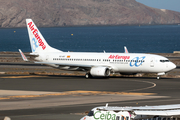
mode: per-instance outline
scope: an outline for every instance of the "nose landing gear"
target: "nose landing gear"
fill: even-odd
[[[157,79],[160,79],[160,76],[167,74],[164,72],[161,73],[158,73],[157,75]]]

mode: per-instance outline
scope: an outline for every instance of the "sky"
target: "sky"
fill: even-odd
[[[136,1],[144,4],[148,6],[160,9],[166,9],[180,12],[180,0],[136,0]]]

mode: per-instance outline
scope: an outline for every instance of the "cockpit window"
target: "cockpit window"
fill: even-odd
[[[92,111],[91,110],[88,114],[88,116],[94,116],[94,112]]]
[[[160,62],[171,62],[168,60],[160,60]]]

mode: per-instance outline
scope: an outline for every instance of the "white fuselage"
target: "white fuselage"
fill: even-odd
[[[123,73],[150,73],[158,73],[167,72],[175,68],[176,67],[174,63],[171,62],[166,58],[162,56],[149,54],[126,53],[96,53],[76,52],[57,52],[55,53],[39,53],[40,56],[36,59],[39,61],[44,62],[51,64],[57,64],[65,66],[70,66],[85,67],[96,67],[105,66],[113,70],[114,73],[118,73],[116,72]],[[64,68],[65,69],[67,67],[64,67]]]

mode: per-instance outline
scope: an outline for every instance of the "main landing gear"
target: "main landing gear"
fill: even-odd
[[[92,75],[90,73],[86,73],[85,77],[87,78],[85,79],[92,78]]]

